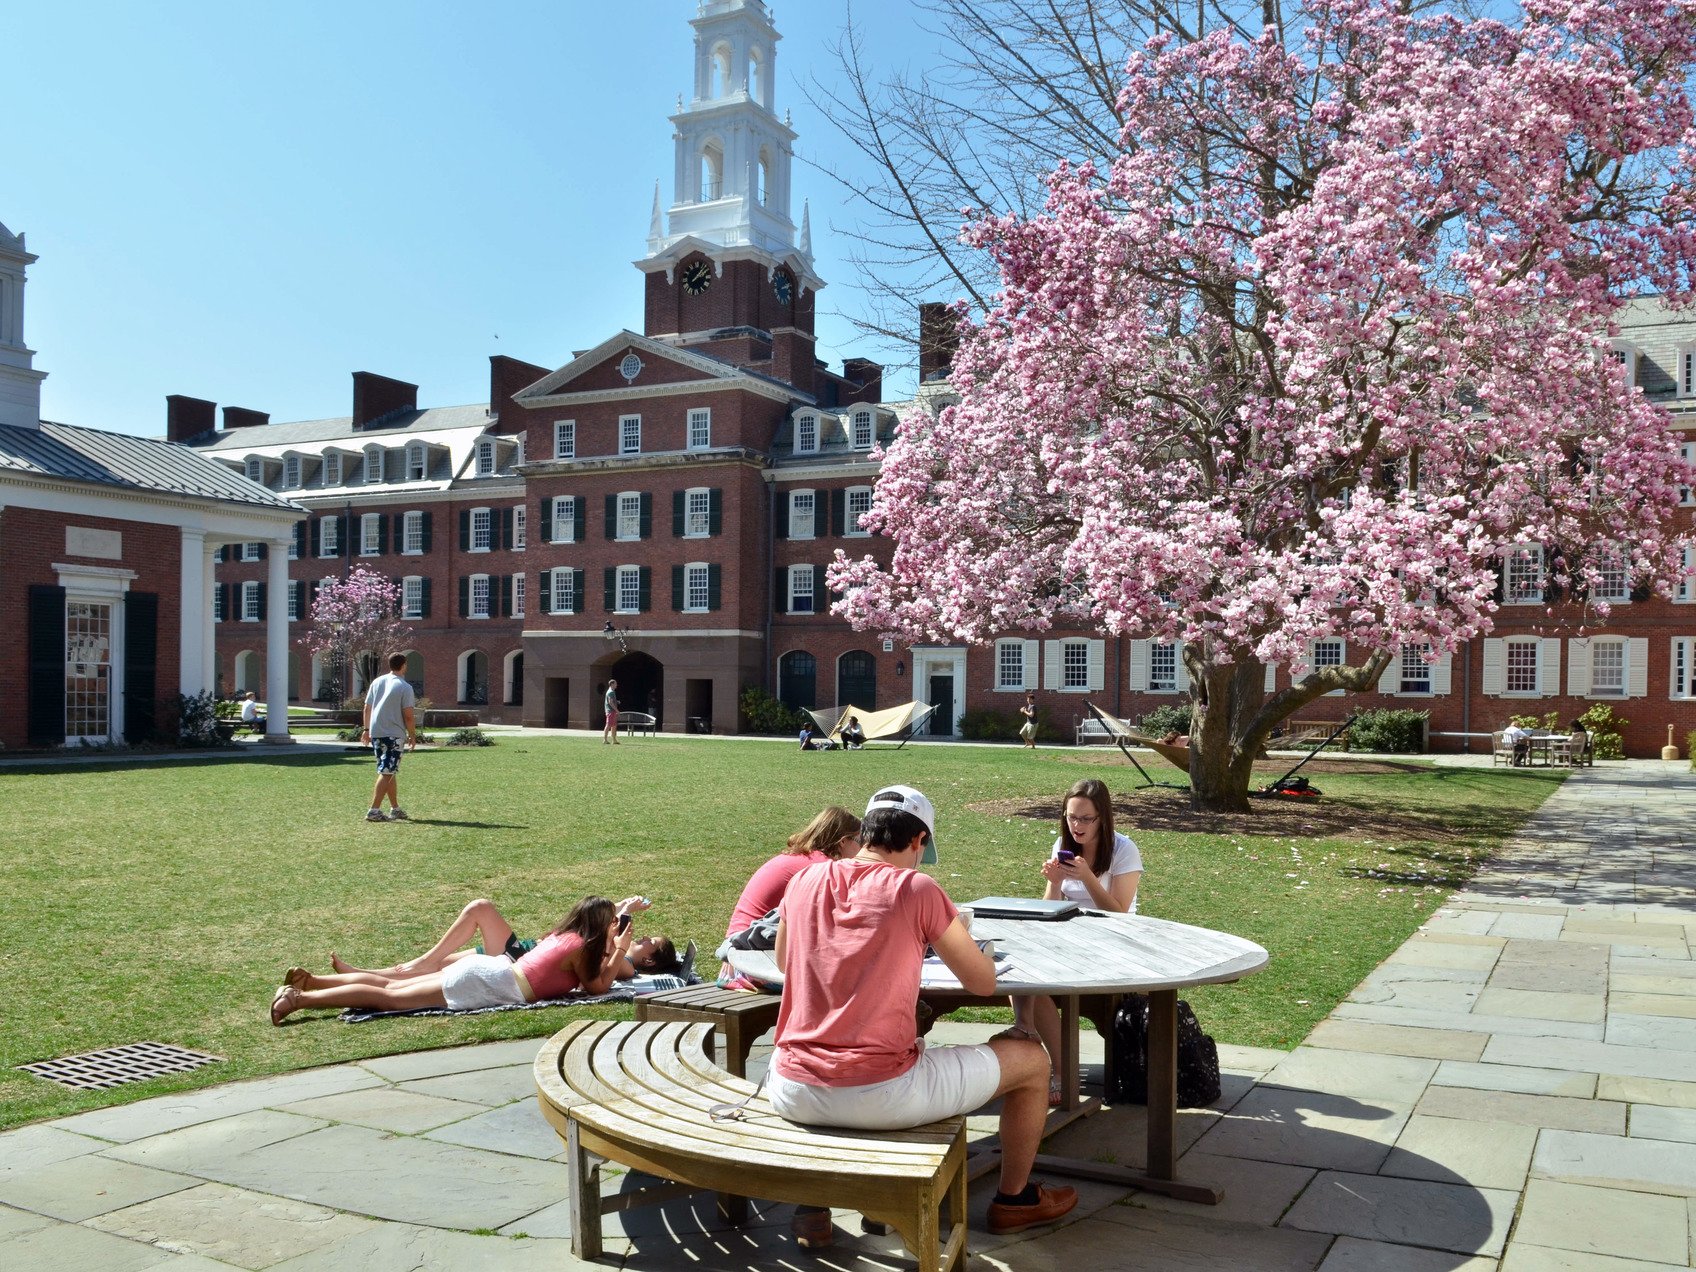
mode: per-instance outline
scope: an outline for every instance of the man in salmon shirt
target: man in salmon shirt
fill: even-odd
[[[917,1035],[915,1009],[926,946],[931,946],[969,993],[987,995],[995,992],[994,962],[977,947],[941,886],[915,867],[935,861],[934,810],[926,796],[909,786],[881,789],[867,805],[858,854],[808,867],[792,880],[782,902],[774,952],[785,977],[774,1057],[766,1081],[771,1107],[796,1123],[873,1130],[905,1129],[970,1111],[1000,1095],[1001,1187],[989,1209],[988,1229],[999,1236],[1054,1221],[1077,1205],[1075,1189],[1037,1184],[1029,1179],[1048,1109],[1048,1061],[1041,1045],[1024,1039],[927,1049]],[[801,1207],[791,1225],[798,1243],[811,1249],[831,1244],[829,1209]]]

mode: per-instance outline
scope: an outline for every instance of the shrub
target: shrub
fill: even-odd
[[[779,700],[757,687],[748,687],[740,694],[739,705],[746,727],[750,732],[772,735],[792,735],[798,733],[806,717],[803,713],[792,710]]]
[[[220,747],[228,744],[217,728],[220,717],[217,695],[212,690],[192,695],[177,694],[176,701],[178,725],[177,739],[182,745],[194,747]]]
[[[1187,703],[1162,705],[1144,714],[1138,724],[1142,732],[1157,739],[1173,733],[1186,737],[1192,730],[1192,706]]]
[[[1696,771],[1696,731],[1692,731],[1686,735],[1686,753],[1690,760],[1690,764],[1693,771]]]
[[[334,736],[339,740],[346,742],[361,742],[363,734],[361,728],[345,728],[337,731]]]
[[[1375,709],[1356,713],[1348,732],[1348,749],[1390,753],[1418,753],[1423,750],[1424,729],[1429,713],[1423,710]]]
[[[1606,703],[1596,703],[1578,718],[1591,734],[1593,754],[1596,759],[1624,759],[1623,744],[1620,732],[1630,722],[1615,716],[1610,705]]]
[[[989,708],[976,708],[963,712],[958,723],[962,738],[973,741],[1005,741],[1017,738],[1022,719],[1017,713],[1001,711]]]
[[[1522,728],[1552,732],[1565,732],[1566,728],[1557,712],[1551,711],[1540,717],[1535,715],[1525,714],[1510,716],[1510,722]]]
[[[449,747],[482,747],[495,745],[494,740],[477,727],[456,729],[447,739],[445,745]],[[421,734],[419,741],[425,741]]]

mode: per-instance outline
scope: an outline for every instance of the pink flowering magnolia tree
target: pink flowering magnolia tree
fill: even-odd
[[[328,655],[335,666],[357,669],[364,684],[386,671],[386,656],[409,646],[414,629],[400,620],[402,588],[396,581],[364,566],[356,566],[344,579],[324,581],[310,608],[309,622],[301,641],[311,655]],[[344,693],[352,687],[343,685]]]
[[[1609,344],[1624,296],[1653,290],[1672,306],[1689,304],[1696,253],[1696,140],[1686,82],[1696,58],[1696,9],[1682,0],[1524,0],[1518,24],[1409,14],[1382,0],[1307,0],[1256,36],[1222,31],[1188,43],[1154,38],[1127,65],[1121,152],[1108,167],[1060,167],[1040,216],[972,219],[962,237],[995,260],[1004,284],[995,307],[975,321],[964,315],[951,379],[959,400],[936,417],[912,414],[884,457],[867,526],[894,541],[888,563],[838,557],[829,577],[855,627],[919,639],[983,642],[1008,631],[1074,628],[1181,643],[1193,699],[1192,800],[1200,809],[1246,808],[1251,762],[1278,722],[1328,690],[1368,691],[1405,645],[1439,654],[1492,629],[1502,559],[1520,545],[1543,546],[1552,588],[1580,586],[1625,563],[1635,584],[1667,588],[1681,568],[1676,486],[1693,482],[1662,412],[1631,387]],[[1345,637],[1348,665],[1310,667],[1313,640]],[[1275,663],[1296,682],[1268,695],[1264,672]]]

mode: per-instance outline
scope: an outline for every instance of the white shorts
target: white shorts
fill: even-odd
[[[995,1051],[986,1045],[925,1048],[911,1070],[893,1079],[865,1085],[828,1087],[797,1082],[769,1069],[765,1088],[773,1109],[790,1122],[871,1130],[907,1129],[976,1109],[993,1098],[1000,1081],[1000,1066]]]
[[[455,1011],[509,1004],[521,1004],[526,1001],[512,961],[505,955],[470,955],[453,963],[443,974],[441,988],[447,1007]]]

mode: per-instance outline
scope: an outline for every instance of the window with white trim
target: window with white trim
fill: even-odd
[[[1061,688],[1086,690],[1090,687],[1089,666],[1089,642],[1085,640],[1069,640],[1061,642]]]
[[[476,464],[475,475],[480,476],[491,476],[496,472],[496,445],[492,438],[479,439],[476,452]]]
[[[711,442],[711,415],[710,408],[693,408],[688,411],[687,420],[687,448],[693,450],[710,448]]]
[[[1675,700],[1696,700],[1696,637],[1672,637],[1671,642],[1671,662],[1669,684],[1669,697]]]
[[[517,572],[512,577],[512,616],[516,618],[523,618],[525,614],[526,575],[522,572]]]
[[[1628,602],[1630,598],[1630,581],[1629,562],[1625,553],[1616,544],[1606,544],[1600,549],[1598,564],[1599,574],[1596,585],[1591,594],[1594,600],[1616,603]]]
[[[636,613],[640,611],[640,567],[632,564],[617,567],[615,596],[617,604],[617,611],[621,613]]]
[[[1016,639],[997,641],[996,656],[996,686],[998,690],[1018,690],[1026,687],[1026,641]]]
[[[793,539],[812,539],[816,533],[816,493],[811,490],[796,490],[789,493],[789,537]]]
[[[402,597],[401,601],[402,617],[406,619],[418,619],[423,617],[423,578],[419,576],[408,576],[402,579]]]
[[[1590,696],[1626,696],[1628,659],[1626,639],[1618,637],[1596,637],[1590,641]]]
[[[705,563],[689,563],[684,566],[684,611],[689,612],[706,612],[709,607],[709,566]]]
[[[1510,550],[1504,568],[1504,603],[1513,605],[1542,603],[1544,595],[1544,577],[1543,550],[1540,545],[1521,545]]]
[[[301,458],[297,456],[287,456],[284,461],[283,487],[290,489],[298,488],[301,484]]]
[[[300,605],[301,595],[304,590],[304,583],[297,581],[290,581],[286,586],[287,606],[287,620],[291,622],[299,621],[300,616]]]
[[[789,587],[788,612],[801,614],[814,612],[815,605],[814,586],[814,569],[812,565],[794,565],[789,568]]]
[[[1175,644],[1152,641],[1149,646],[1149,692],[1175,692],[1177,688],[1177,648]]]
[[[813,453],[817,451],[819,438],[818,417],[809,411],[796,416],[795,425],[795,450],[799,453]]]
[[[340,555],[340,516],[331,514],[320,518],[320,557],[332,557]]]
[[[1678,489],[1679,498],[1679,506],[1686,507],[1696,506],[1696,487],[1685,486],[1681,485]],[[1687,441],[1680,444],[1680,451],[1681,459],[1687,464],[1696,464],[1696,442]]]
[[[1343,662],[1343,641],[1338,638],[1323,638],[1313,642],[1312,670],[1317,672],[1327,668],[1341,666]]]
[[[572,568],[560,567],[551,571],[552,589],[550,612],[556,614],[570,614],[575,612],[577,607],[577,599],[575,595],[575,572]]]
[[[427,474],[427,464],[426,449],[423,443],[415,442],[408,445],[406,452],[406,480],[411,481],[420,481],[425,479]]]
[[[553,498],[552,533],[552,542],[556,544],[565,544],[575,542],[575,518],[576,496],[558,496]]]
[[[575,457],[575,420],[555,420],[554,425],[554,459],[571,459]]]
[[[1403,694],[1432,694],[1432,664],[1427,660],[1430,650],[1429,643],[1402,644],[1400,656],[1399,692]]]
[[[1673,595],[1673,603],[1688,604],[1696,601],[1696,548],[1686,548],[1681,551],[1681,574]]]
[[[365,463],[365,480],[367,484],[384,482],[384,450],[380,447],[374,446],[366,449],[364,453]]]
[[[224,605],[225,588],[221,585],[212,588],[213,622],[221,622],[225,620]]]
[[[471,575],[469,591],[469,617],[475,619],[488,619],[491,615],[491,579],[488,574]]]
[[[245,622],[258,622],[260,618],[260,584],[256,581],[248,581],[241,584],[241,620]]]
[[[249,457],[245,465],[245,474],[248,480],[255,482],[263,482],[263,461],[256,457]]]
[[[403,519],[403,554],[420,555],[423,551],[423,539],[424,513],[419,510],[405,512]]]
[[[1505,645],[1505,667],[1504,692],[1508,694],[1540,694],[1539,667],[1539,657],[1541,642],[1536,638],[1507,638]]]
[[[527,507],[521,504],[513,507],[513,527],[512,550],[521,551],[526,548],[526,523]]]
[[[641,496],[639,492],[621,492],[617,497],[617,509],[616,538],[621,541],[636,540],[640,538],[640,516]]]
[[[360,517],[360,556],[374,556],[380,553],[380,537],[382,525],[382,513],[367,513]]]
[[[491,550],[493,542],[493,514],[490,508],[475,508],[470,511],[470,552],[487,552]]]
[[[848,488],[845,494],[845,536],[857,537],[869,535],[870,531],[860,526],[860,518],[872,508],[872,488],[868,486]]]
[[[342,481],[342,455],[338,452],[328,452],[324,455],[323,468],[323,485],[327,487],[340,485]]]
[[[870,450],[875,440],[875,429],[873,411],[861,409],[854,412],[852,418],[852,444],[855,449]]]
[[[287,559],[291,561],[298,560],[300,556],[300,546],[301,540],[305,533],[305,522],[296,525],[290,539],[287,550]]]
[[[626,415],[619,418],[619,454],[634,454],[641,452],[641,435],[642,417],[638,415]]]
[[[710,533],[711,491],[705,488],[696,488],[685,491],[685,508],[684,537],[691,538],[707,537]]]
[[[256,541],[247,541],[240,545],[239,559],[244,562],[255,562],[260,560],[260,544]]]

